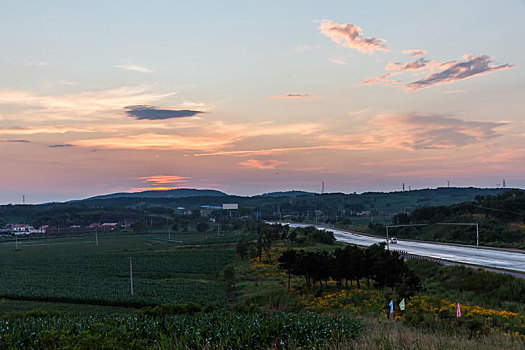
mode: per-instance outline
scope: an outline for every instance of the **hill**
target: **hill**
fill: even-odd
[[[294,198],[302,196],[312,196],[316,195],[316,193],[303,191],[291,190],[293,191],[286,191],[274,192],[266,193],[255,197],[289,197]]]
[[[224,193],[216,190],[187,189],[186,189],[176,189],[172,190],[154,190],[138,192],[125,192],[103,195],[91,197],[84,200],[98,200],[102,199],[125,198],[176,198],[195,197],[208,196],[206,197],[221,196],[228,196]]]

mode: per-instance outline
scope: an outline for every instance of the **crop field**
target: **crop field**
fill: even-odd
[[[178,302],[192,302],[208,305],[226,305],[226,284],[219,278],[219,274],[235,255],[234,246],[209,234],[172,234],[169,240],[168,234],[148,234],[138,235],[122,233],[98,235],[99,246],[95,242],[95,235],[85,235],[44,239],[19,240],[19,251],[15,250],[17,244],[13,241],[0,242],[0,255],[2,259],[0,266],[0,296],[8,299],[62,301],[91,304],[114,305],[139,305]],[[133,278],[134,296],[130,294],[130,257],[133,264]]]
[[[12,348],[37,348],[42,349],[69,348],[73,346],[80,349],[103,348],[132,348],[136,349],[147,348],[200,349],[204,348],[237,349],[267,348],[273,346],[297,348],[321,348],[326,341],[343,340],[356,337],[361,328],[360,323],[351,318],[309,314],[271,313],[267,315],[253,314],[242,314],[227,312],[215,312],[206,314],[180,315],[159,317],[139,316],[65,316],[31,317],[21,320],[0,321],[0,349],[8,348],[5,344],[11,344]]]

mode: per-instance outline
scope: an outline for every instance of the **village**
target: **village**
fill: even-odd
[[[43,225],[37,228],[29,224],[13,224],[15,223],[6,224],[4,228],[0,228],[0,236],[26,236],[36,234],[54,234],[77,233],[82,233],[102,231],[113,231],[121,229],[131,229],[131,222],[126,222],[125,224],[113,223],[93,223],[87,226],[76,225],[72,225],[65,227],[59,226]]]

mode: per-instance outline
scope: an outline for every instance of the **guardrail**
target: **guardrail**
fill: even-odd
[[[405,260],[414,259],[429,261],[442,264],[445,264],[445,261],[443,259],[432,257],[425,256],[408,253],[407,251],[397,250],[392,250],[391,248],[391,251],[395,251],[402,256]]]

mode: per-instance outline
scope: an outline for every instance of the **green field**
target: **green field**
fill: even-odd
[[[207,305],[226,305],[226,283],[221,280],[220,273],[235,256],[235,247],[230,242],[234,239],[231,234],[218,238],[209,233],[171,234],[171,241],[166,233],[140,234],[111,233],[98,235],[99,245],[95,245],[95,235],[87,235],[19,240],[19,251],[15,250],[16,245],[15,240],[0,242],[0,255],[2,259],[0,266],[0,296],[7,299],[41,301],[67,302],[87,304],[135,306],[176,302],[186,303],[191,302]],[[130,257],[133,263],[134,296],[130,295]]]

